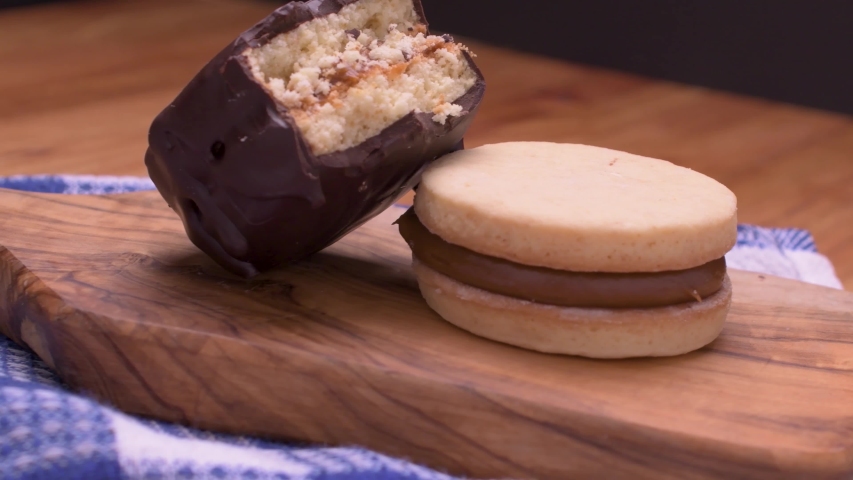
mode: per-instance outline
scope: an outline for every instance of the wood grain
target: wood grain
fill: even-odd
[[[410,270],[410,252],[391,224],[403,210],[394,207],[310,261],[247,281],[227,275],[189,243],[177,218],[155,192],[103,197],[41,195],[0,190],[0,332],[33,349],[74,387],[129,412],[229,432],[339,444],[358,444],[456,473],[481,477],[550,478],[846,478],[853,468],[853,294],[755,274],[732,272],[735,291],[732,313],[721,337],[709,347],[682,357],[625,361],[599,361],[534,353],[477,338],[446,323],[426,307]]]
[[[815,234],[818,248],[832,260],[847,290],[853,285],[853,118],[598,69],[522,54],[470,41],[489,83],[486,101],[466,141],[471,146],[510,140],[539,140],[589,143],[662,158],[693,168],[725,183],[739,196],[740,221],[768,226],[807,228]],[[45,173],[146,174],[142,161],[149,123],[211,56],[275,6],[267,2],[227,0],[130,0],[121,2],[84,1],[0,11],[0,90],[7,93],[0,104],[0,175]],[[63,32],[59,35],[44,35],[44,31]]]

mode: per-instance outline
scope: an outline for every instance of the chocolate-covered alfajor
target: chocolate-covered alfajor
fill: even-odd
[[[462,141],[483,96],[486,85],[467,48],[448,36],[430,35],[420,0],[313,0],[286,4],[243,34],[211,60],[152,123],[145,162],[158,191],[181,218],[191,241],[226,269],[243,276],[300,260],[326,247],[389,206],[418,182],[423,168],[436,158],[462,148]]]
[[[732,290],[726,271],[725,255],[737,241],[736,198],[728,188],[708,177],[665,161],[598,147],[549,143],[523,142],[490,145],[449,154],[426,168],[413,205],[398,221],[399,231],[413,251],[413,267],[426,302],[446,320],[479,336],[534,350],[599,358],[679,355],[703,347],[719,336],[730,306]]]

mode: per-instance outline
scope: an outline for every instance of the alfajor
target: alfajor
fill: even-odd
[[[399,230],[413,251],[413,266],[421,292],[429,306],[447,321],[478,336],[532,350],[599,358],[617,358],[678,355],[701,348],[719,336],[731,305],[732,287],[726,272],[725,254],[735,245],[737,234],[736,197],[729,189],[707,176],[665,161],[594,146],[532,142],[517,142],[488,145],[450,154],[433,163],[424,173],[412,208],[398,220]]]

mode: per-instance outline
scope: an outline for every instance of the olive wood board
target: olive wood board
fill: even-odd
[[[478,338],[443,321],[423,301],[410,268],[410,251],[392,224],[404,209],[392,208],[309,260],[247,281],[224,272],[188,241],[180,221],[155,191],[107,196],[50,195],[0,190],[0,332],[31,348],[72,387],[129,413],[225,432],[336,445],[359,445],[452,473],[480,478],[851,478],[853,474],[853,293],[757,274],[731,270],[735,298],[724,331],[716,341],[701,350],[679,357],[607,361],[537,353]]]

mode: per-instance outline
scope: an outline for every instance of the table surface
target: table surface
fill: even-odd
[[[502,141],[525,140],[587,143],[665,159],[714,177],[732,189],[739,199],[739,220],[744,223],[808,229],[814,234],[819,250],[830,258],[847,290],[853,289],[853,118],[845,116],[543,58],[469,41],[489,84],[486,98],[465,142],[469,147]],[[269,3],[245,0],[129,0],[118,2],[105,0],[72,2],[0,11],[0,175],[51,173],[145,175],[143,156],[149,123],[210,57],[274,7]]]

